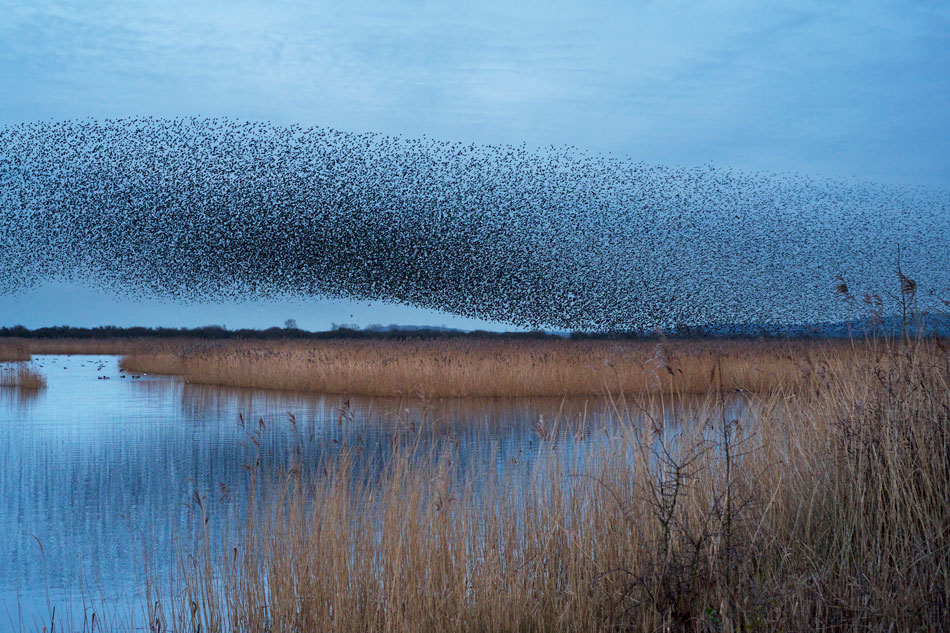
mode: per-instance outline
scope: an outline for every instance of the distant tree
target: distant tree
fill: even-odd
[[[284,328],[287,329],[298,329],[297,323],[295,319],[287,319],[284,323]]]

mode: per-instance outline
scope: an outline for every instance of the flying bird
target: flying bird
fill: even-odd
[[[882,293],[894,284],[893,250],[901,243],[904,270],[924,289],[921,298],[946,296],[950,269],[950,199],[946,192],[872,183],[742,171],[719,167],[672,167],[589,153],[574,146],[530,150],[523,145],[479,145],[216,118],[133,118],[40,122],[0,127],[0,294],[20,291],[47,280],[74,280],[131,294],[191,301],[238,297],[315,296],[405,304],[535,328],[600,331],[635,330],[730,323],[797,324],[850,319],[852,308],[833,293],[839,275],[854,292]]]

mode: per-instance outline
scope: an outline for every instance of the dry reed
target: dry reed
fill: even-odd
[[[398,449],[379,477],[361,477],[347,460],[311,477],[298,465],[275,482],[250,477],[252,505],[263,509],[234,519],[235,541],[204,539],[196,551],[181,552],[170,586],[149,585],[148,608],[151,630],[204,631],[756,631],[946,631],[950,606],[950,358],[935,340],[908,345],[869,341],[841,362],[817,366],[811,388],[792,393],[780,387],[755,402],[750,419],[728,420],[713,406],[700,422],[674,429],[627,423],[633,416],[617,402],[618,434],[572,462],[549,452],[526,479],[512,480],[493,472],[470,472],[450,453],[422,458]],[[711,404],[730,386],[717,362],[709,379],[716,387]]]
[[[14,362],[29,361],[31,358],[28,347],[23,342],[12,340],[0,340],[0,362]]]
[[[41,354],[70,355],[121,355],[134,353],[172,346],[177,347],[188,343],[191,339],[179,338],[156,339],[152,338],[117,338],[100,339],[78,338],[15,338],[7,339],[6,344],[20,347],[28,353],[35,355]]]
[[[0,371],[0,387],[14,388],[28,390],[38,390],[46,387],[46,377],[26,364],[19,364],[14,368],[6,368]]]
[[[716,389],[711,378],[717,365],[721,370],[724,389],[763,393],[778,385],[807,384],[827,363],[846,362],[852,347],[844,341],[662,341],[492,340],[445,339],[441,340],[345,340],[304,342],[227,341],[154,344],[122,358],[121,365],[125,371],[176,374],[190,382],[242,387],[375,396],[421,395],[429,397],[569,396],[615,394],[704,394]]]

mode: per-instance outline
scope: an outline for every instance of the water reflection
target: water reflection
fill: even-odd
[[[367,466],[384,459],[400,444],[425,454],[451,445],[463,467],[511,472],[529,468],[538,455],[553,449],[575,454],[596,441],[609,441],[609,429],[619,410],[631,418],[644,415],[639,409],[601,399],[459,399],[435,400],[352,398],[222,388],[187,384],[173,377],[123,377],[114,357],[39,357],[35,364],[47,377],[48,389],[32,397],[0,391],[0,631],[16,628],[18,607],[28,623],[47,613],[47,585],[51,604],[63,605],[83,580],[87,591],[129,605],[141,586],[141,554],[147,547],[157,561],[165,561],[176,542],[188,539],[190,520],[201,498],[207,506],[245,512],[249,463],[271,473],[295,460],[311,467],[345,450]],[[672,418],[696,403],[680,402],[655,414]],[[217,529],[223,512],[210,515],[211,530]]]
[[[22,409],[30,406],[44,394],[43,390],[37,389],[17,387],[0,387],[0,408],[18,408]]]
[[[17,376],[18,370],[25,367],[29,367],[29,363],[17,362],[0,362],[0,407],[27,407],[44,393],[42,386],[26,386],[20,383]]]

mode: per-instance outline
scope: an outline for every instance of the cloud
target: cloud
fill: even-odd
[[[745,3],[532,3],[486,2],[464,7],[443,3],[150,3],[42,3],[6,6],[0,32],[0,84],[4,89],[0,122],[84,116],[156,115],[161,116],[219,115],[482,142],[576,145],[654,162],[696,165],[712,162],[744,168],[795,171],[945,187],[950,181],[950,125],[941,111],[950,96],[950,17],[945,7],[878,2],[828,5],[824,3]]]

